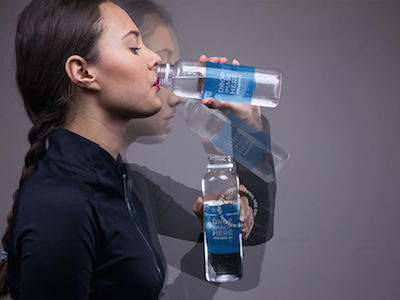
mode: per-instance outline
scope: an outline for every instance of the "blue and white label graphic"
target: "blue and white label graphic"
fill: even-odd
[[[240,206],[237,204],[215,205],[209,205],[205,203],[204,206],[204,217],[205,235],[208,252],[215,254],[226,254],[235,253],[240,251],[240,238],[241,228],[239,219],[240,213]]]
[[[255,167],[269,150],[271,141],[270,138],[260,131],[251,126],[232,113],[230,113],[228,120],[216,135],[212,138],[211,142],[217,147],[228,155],[232,156],[236,161],[251,171]]]
[[[202,95],[202,98],[208,97],[212,97],[218,100],[248,104],[250,104],[255,86],[255,77],[254,79],[255,68],[253,67],[242,66],[208,62],[205,63],[206,69],[206,76],[205,83]]]

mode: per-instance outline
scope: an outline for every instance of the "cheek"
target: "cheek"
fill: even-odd
[[[132,81],[133,79],[140,78],[141,69],[140,68],[139,63],[134,61],[131,53],[124,51],[122,55],[121,54],[117,55],[114,53],[121,53],[121,51],[113,53],[105,54],[102,62],[100,66],[103,70],[104,75],[106,76],[108,80],[115,81],[124,82],[124,78],[126,80]]]

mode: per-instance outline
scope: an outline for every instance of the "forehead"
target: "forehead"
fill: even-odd
[[[151,36],[145,41],[148,42],[148,46],[152,49],[157,52],[158,50],[167,49],[174,50],[174,45],[169,31],[167,27],[163,26],[157,26],[154,30],[152,36]]]
[[[100,8],[102,17],[101,21],[105,32],[108,32],[114,35],[122,37],[124,35],[128,32],[132,30],[138,31],[138,29],[129,16],[124,10],[112,2],[108,1],[100,4]]]
[[[172,29],[166,26],[166,24],[162,21],[160,17],[154,14],[151,14],[144,17],[143,27],[147,29],[143,34],[143,38],[147,46],[156,52],[163,49],[167,49],[173,52],[176,50],[177,46],[175,34],[174,34]]]

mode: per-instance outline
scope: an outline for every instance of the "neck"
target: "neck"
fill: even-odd
[[[129,146],[125,146],[123,142],[121,145],[121,147],[119,153],[123,159],[125,158],[127,151],[127,150]]]
[[[111,120],[109,116],[105,116],[93,114],[89,115],[84,113],[77,113],[74,117],[72,121],[67,123],[63,127],[97,144],[108,152],[116,160],[121,149],[122,139],[125,132],[128,121],[126,120]]]

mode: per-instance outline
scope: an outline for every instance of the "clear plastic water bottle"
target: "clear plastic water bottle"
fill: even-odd
[[[178,60],[175,65],[167,64],[161,64],[158,69],[160,81],[160,86],[167,88],[171,88],[177,96],[199,99],[207,97],[212,97],[218,100],[248,104],[273,108],[277,106],[281,95],[282,75],[279,71],[236,65],[188,60]]]
[[[240,214],[239,180],[237,175],[233,171],[233,162],[229,156],[214,156],[210,158],[207,166],[208,172],[204,176],[202,180],[202,189],[204,201],[204,238],[205,260],[205,274],[207,281],[214,282],[226,282],[235,281],[241,279],[243,274],[242,261],[243,256],[242,245],[241,225],[239,220]]]
[[[186,123],[189,128],[200,136],[209,140],[218,148],[246,168],[267,182],[272,182],[275,178],[275,174],[280,171],[289,158],[289,152],[274,142],[262,132],[251,126],[232,113],[227,117],[221,111],[214,109],[210,109],[198,101],[191,99],[184,99],[186,100],[177,107],[177,111],[186,118]]]

